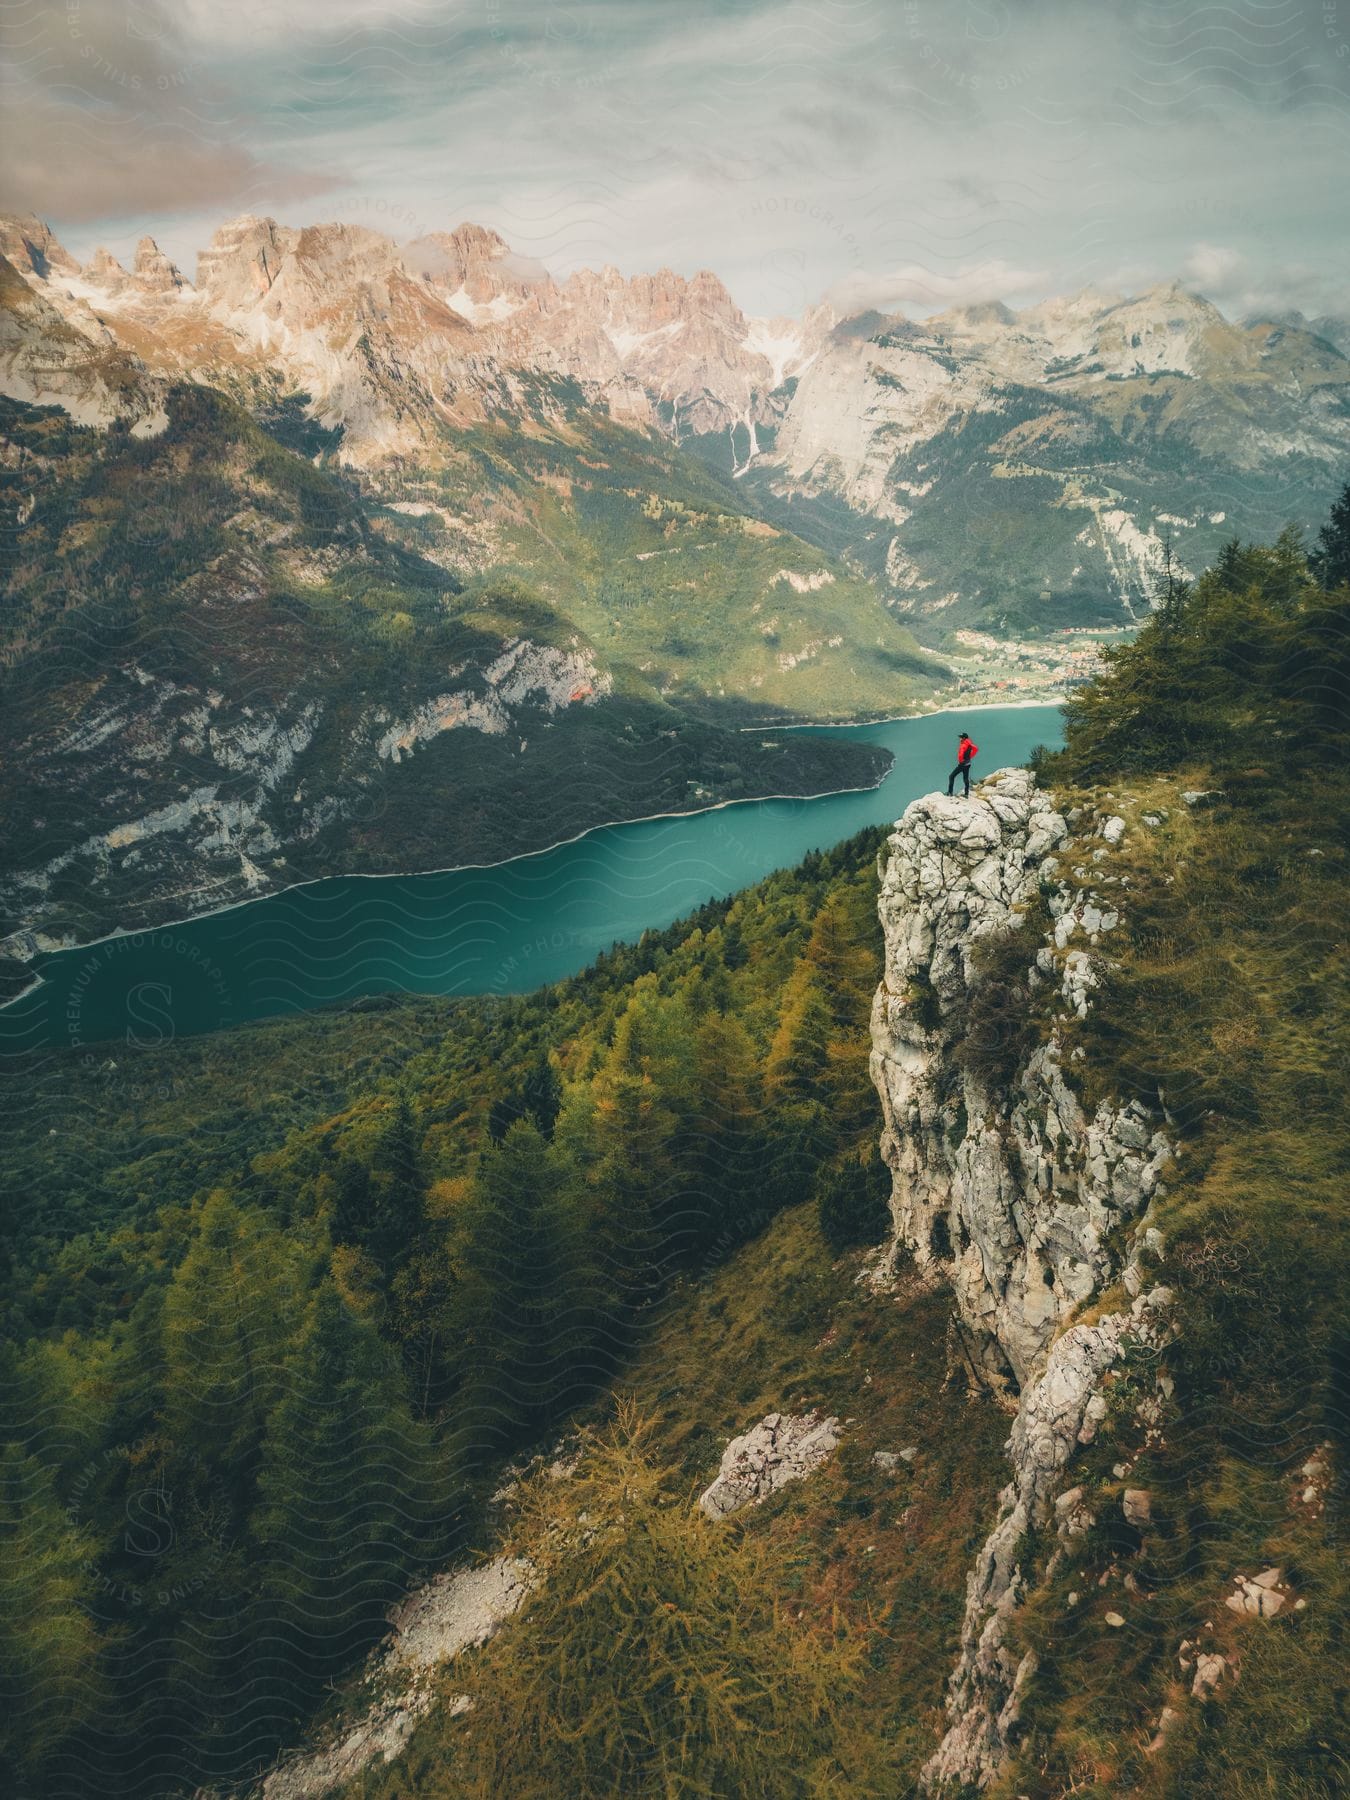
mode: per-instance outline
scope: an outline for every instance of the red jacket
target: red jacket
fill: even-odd
[[[958,763],[972,760],[978,752],[978,746],[968,738],[964,738],[959,742],[958,753]]]

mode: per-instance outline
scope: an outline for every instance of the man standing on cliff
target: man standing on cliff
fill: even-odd
[[[959,774],[964,779],[964,797],[969,797],[970,789],[970,765],[974,757],[978,752],[978,747],[963,730],[960,735],[958,750],[958,763],[949,776],[947,792],[949,796],[953,795],[955,781]]]

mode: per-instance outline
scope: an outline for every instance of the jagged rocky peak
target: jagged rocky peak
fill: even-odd
[[[989,1043],[990,1014],[971,1055],[971,1018],[981,999],[981,940],[998,939],[1056,1018],[1086,1017],[1097,982],[1093,954],[1119,924],[1108,860],[1127,827],[1121,818],[1087,812],[1065,816],[1025,770],[1002,770],[981,783],[968,800],[933,793],[910,805],[889,840],[879,899],[886,968],[873,1010],[871,1071],[883,1105],[882,1154],[893,1173],[894,1254],[953,1291],[953,1367],[1016,1406],[1008,1448],[1012,1478],[1001,1494],[999,1519],[970,1574],[960,1656],[949,1687],[949,1730],[923,1775],[932,1792],[988,1786],[1004,1769],[1035,1659],[1016,1653],[1010,1627],[1033,1572],[1023,1567],[1028,1535],[1051,1521],[1066,1467],[1107,1411],[1101,1387],[1130,1344],[1160,1348],[1169,1333],[1169,1294],[1148,1282],[1147,1261],[1160,1243],[1146,1216],[1172,1152],[1163,1119],[1137,1100],[1102,1101],[1089,1116],[1064,1075],[1059,1023],[1027,1045]],[[1075,852],[1097,886],[1064,879],[1059,862],[1083,836],[1095,841]],[[1081,1323],[1081,1314],[1119,1281],[1130,1299]]]
[[[644,323],[647,330],[697,317],[712,321],[744,335],[745,318],[721,280],[711,271],[701,270],[688,279],[667,267],[626,278],[612,265],[606,265],[599,271],[581,270],[568,277],[564,291],[569,297],[615,316],[625,316]]]
[[[43,279],[54,269],[72,275],[79,274],[79,265],[54,236],[47,224],[35,215],[0,214],[0,251],[16,269]]]
[[[303,263],[309,268],[339,277],[386,274],[398,261],[395,245],[389,237],[368,227],[348,222],[326,222],[302,227],[296,235],[292,251],[295,261]]]
[[[410,274],[444,292],[456,308],[477,323],[497,323],[520,306],[532,299],[546,304],[557,291],[550,275],[538,260],[518,253],[495,230],[466,221],[449,232],[431,232],[403,246],[401,256]],[[479,308],[488,309],[480,318]]]
[[[1060,329],[1093,321],[1126,302],[1126,297],[1119,292],[1101,289],[1090,284],[1071,293],[1053,296],[1022,309],[1018,316],[1024,326],[1041,329],[1050,337]]]
[[[698,308],[737,326],[744,326],[744,316],[721,279],[712,271],[704,269],[696,272],[686,285],[689,301]]]
[[[152,236],[142,236],[137,245],[133,262],[133,273],[141,284],[156,291],[169,292],[183,289],[187,284],[179,268],[159,247]]]
[[[128,271],[106,247],[98,246],[89,261],[81,271],[83,278],[94,285],[110,289],[114,289],[124,285],[129,279]]]
[[[1326,314],[1310,319],[1297,309],[1273,310],[1249,315],[1242,321],[1243,329],[1260,333],[1264,339],[1274,333],[1294,332],[1320,338],[1344,356],[1350,356],[1350,317]]]
[[[1089,289],[1067,301],[1053,301],[1028,310],[1021,318],[1044,335],[1049,371],[1092,379],[1166,373],[1195,375],[1215,360],[1239,354],[1242,335],[1211,303],[1174,280],[1129,297],[1102,296]]]
[[[321,369],[303,371],[306,385],[317,379],[326,391],[333,386],[332,354],[344,359],[356,320],[397,331],[405,354],[418,354],[425,331],[458,326],[442,305],[409,277],[391,238],[359,224],[331,222],[290,230],[269,219],[244,218],[223,229],[199,258],[199,286],[220,316],[245,315],[236,322],[267,346],[274,341],[269,321],[278,320],[297,333],[319,330],[330,342]],[[419,305],[419,297],[429,305],[433,317]],[[358,407],[365,407],[367,396],[357,396]]]
[[[275,219],[244,214],[217,229],[209,246],[198,253],[197,287],[211,299],[235,308],[248,306],[271,289],[287,255],[293,249],[301,233],[279,225]]]
[[[972,328],[1007,327],[1017,324],[1017,314],[1003,302],[992,300],[953,308],[929,322],[935,325],[941,322],[963,325]]]

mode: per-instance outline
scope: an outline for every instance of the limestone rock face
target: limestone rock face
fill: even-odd
[[[1126,1342],[1155,1348],[1165,1337],[1169,1291],[1159,1288],[1135,1301],[1129,1313],[1113,1313],[1094,1323],[1074,1326],[1053,1344],[1040,1378],[1024,1389],[1007,1448],[1014,1478],[1000,1494],[1000,1517],[969,1575],[960,1655],[949,1692],[950,1729],[923,1771],[929,1789],[989,1784],[1000,1773],[1019,1714],[1022,1695],[1035,1672],[1034,1654],[1018,1657],[1007,1643],[1009,1622],[1025,1597],[1030,1573],[1022,1566],[1023,1544],[1028,1532],[1055,1512],[1051,1498],[1059,1478],[1080,1443],[1091,1437],[1090,1409],[1101,1377],[1115,1364]],[[1058,1509],[1065,1532],[1078,1530],[1076,1504]],[[1072,1501],[1081,1489],[1061,1497]]]
[[[185,287],[185,280],[177,266],[159,247],[153,238],[147,235],[139,240],[135,254],[132,273],[145,286],[159,292],[175,292]]]
[[[45,280],[30,285],[18,267],[0,249],[0,392],[29,404],[61,406],[77,423],[105,429],[115,421],[128,425],[135,436],[157,435],[169,422],[161,404],[163,384],[150,374],[140,359],[123,347],[82,301],[72,302],[70,319],[46,297]],[[19,246],[38,266],[56,268],[60,246],[50,239],[45,250],[20,236]],[[0,245],[16,234],[0,230]]]
[[[964,1007],[974,981],[973,946],[989,935],[1022,928],[1021,913],[1058,866],[1050,854],[1069,840],[1069,826],[1025,770],[1004,770],[988,778],[968,800],[932,794],[911,804],[892,837],[878,905],[886,943],[885,979],[875,999],[871,1067],[883,1108],[882,1154],[895,1173],[892,1204],[898,1242],[910,1250],[921,1273],[953,1283],[965,1350],[981,1378],[1003,1391],[1024,1383],[1038,1368],[1060,1322],[1094,1294],[1114,1271],[1107,1233],[1148,1204],[1170,1145],[1140,1103],[1102,1107],[1089,1119],[1064,1079],[1055,1041],[1034,1051],[1007,1092],[995,1092],[955,1062]],[[1039,944],[1028,933],[1027,962],[1060,983],[1075,1012],[1085,1011],[1092,978],[1085,952]],[[1073,913],[1066,900],[1056,925],[1057,940],[1069,941],[1061,926]]]
[[[1073,848],[1070,824],[1026,770],[1002,770],[983,781],[968,800],[931,794],[910,805],[889,841],[878,905],[885,941],[885,975],[873,1006],[871,1070],[883,1111],[882,1155],[893,1172],[894,1254],[908,1252],[920,1274],[953,1288],[957,1355],[969,1375],[1017,1408],[1007,1449],[1013,1477],[1000,1497],[1000,1518],[969,1576],[961,1655],[949,1689],[951,1728],[923,1774],[930,1789],[989,1785],[1006,1760],[1035,1660],[1017,1657],[1008,1644],[1008,1626],[1031,1578],[1022,1546],[1029,1531],[1056,1518],[1069,1536],[1091,1522],[1080,1489],[1062,1493],[1064,1469],[1107,1414],[1102,1382],[1128,1345],[1157,1349],[1168,1336],[1169,1294],[1147,1284],[1143,1258],[1158,1238],[1140,1221],[1128,1256],[1130,1307],[1078,1325],[1073,1317],[1123,1275],[1119,1230],[1146,1211],[1173,1148],[1153,1115],[1141,1102],[1103,1103],[1089,1117],[1063,1075],[1058,1027],[1002,1080],[967,1068],[958,1055],[969,1001],[980,980],[973,947],[992,935],[1022,931],[1032,994],[1052,993],[1063,1018],[1086,1014],[1096,983],[1092,953],[1069,941],[1098,945],[1120,915],[1059,880],[1060,854]],[[1043,893],[1052,924],[1042,937],[1024,917]]]
[[[31,214],[27,215],[0,215],[0,253],[22,273],[44,279],[50,271],[57,270],[72,275],[78,274],[79,265],[53,235],[45,222]]]
[[[751,1430],[732,1440],[724,1451],[718,1476],[700,1498],[700,1506],[710,1517],[722,1517],[761,1500],[785,1484],[807,1475],[837,1448],[839,1421],[836,1417],[823,1418],[814,1411],[804,1415],[770,1414]]]

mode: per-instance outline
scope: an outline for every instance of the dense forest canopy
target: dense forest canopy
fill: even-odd
[[[407,1584],[469,1539],[497,1468],[612,1379],[673,1280],[725,1256],[778,1210],[825,1187],[825,1215],[838,1239],[880,1231],[885,1216],[866,1068],[865,1021],[880,962],[871,888],[879,833],[873,831],[599,961],[588,973],[523,999],[384,1003],[109,1059],[116,1068],[63,1065],[68,1130],[17,1118],[8,1158],[16,1179],[7,1216],[5,1534],[21,1557],[20,1587],[8,1593],[6,1663],[15,1677],[5,1728],[27,1783],[53,1791],[143,1792],[246,1773],[302,1720],[332,1676],[377,1635]]]

